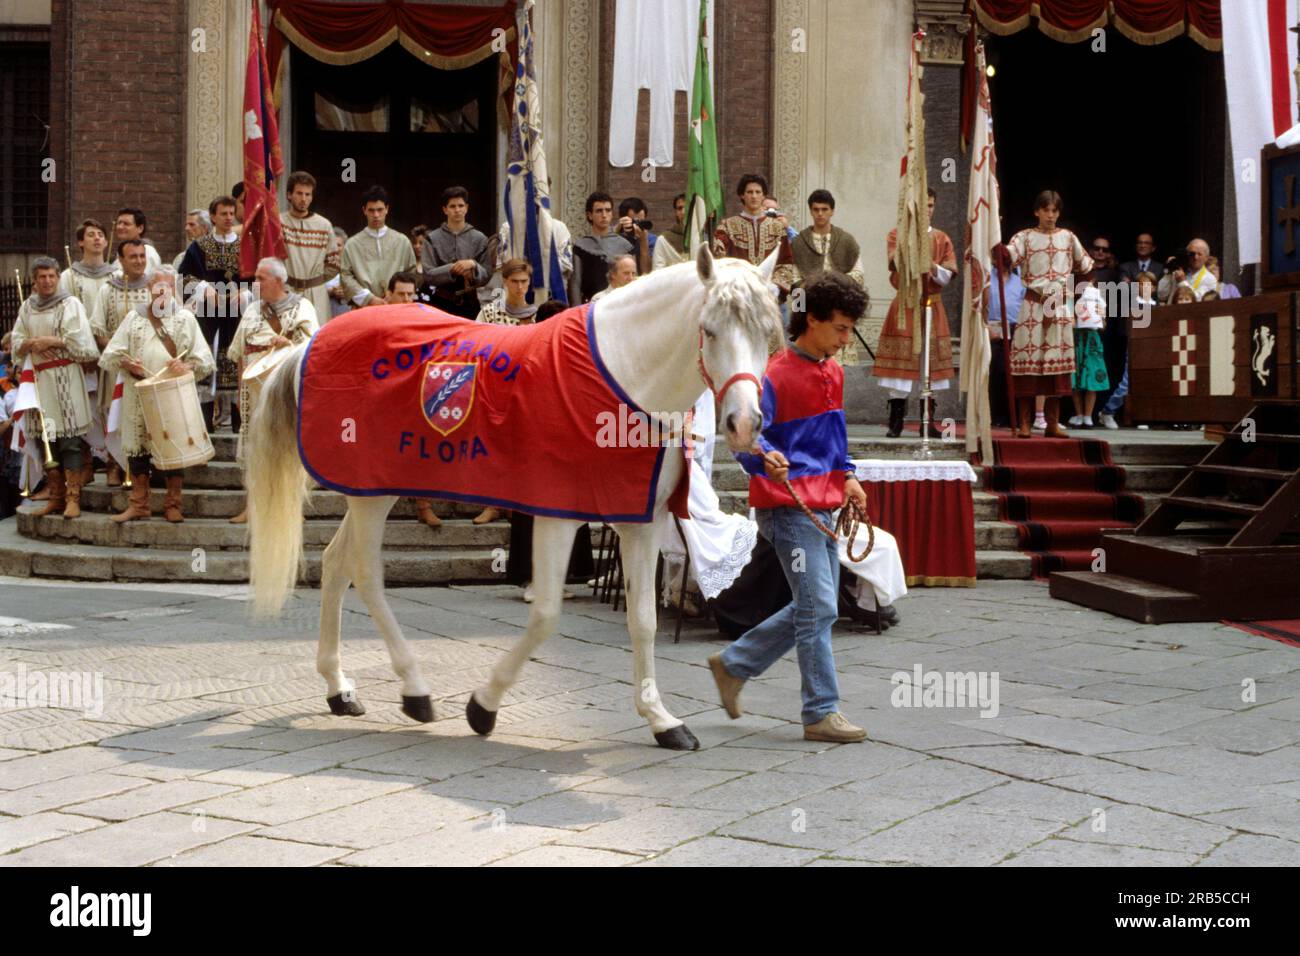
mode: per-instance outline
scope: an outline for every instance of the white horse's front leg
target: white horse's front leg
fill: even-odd
[[[356,696],[354,687],[342,672],[340,650],[342,604],[350,581],[347,571],[347,556],[353,545],[350,529],[351,521],[349,510],[345,515],[341,525],[322,555],[320,623],[317,662],[317,670],[326,681],[328,690],[327,703],[332,714],[340,716],[358,716],[365,713],[365,709]]]
[[[382,544],[385,523],[388,513],[397,499],[393,497],[349,498],[352,569],[353,581],[386,643],[394,669],[402,683],[402,712],[420,723],[433,721],[433,707],[429,689],[420,672],[418,664],[385,598]]]
[[[466,708],[467,720],[474,731],[482,736],[492,732],[504,695],[517,680],[524,665],[538,646],[554,632],[560,616],[564,583],[575,533],[582,523],[573,520],[537,517],[534,524],[532,557],[534,600],[525,632],[513,648],[506,653],[494,668],[487,684],[472,692]]]
[[[633,680],[635,705],[639,714],[646,719],[659,746],[676,750],[699,750],[699,741],[683,722],[668,711],[660,696],[655,679],[654,645],[657,623],[654,582],[658,547],[657,523],[618,526],[626,585],[628,622],[633,652]]]

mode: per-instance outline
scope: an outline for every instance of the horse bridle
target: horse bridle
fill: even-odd
[[[738,381],[749,381],[754,383],[761,403],[762,387],[761,381],[752,373],[739,372],[730,377],[719,390],[716,386],[706,367],[703,354],[705,334],[701,327],[697,357],[697,362],[700,373],[704,382],[714,396],[720,407],[724,400],[727,390]]]

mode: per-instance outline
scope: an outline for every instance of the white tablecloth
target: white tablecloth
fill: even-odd
[[[922,461],[902,459],[852,459],[859,482],[934,480],[943,481],[959,480],[978,482],[978,477],[970,464],[962,460],[938,460]]]

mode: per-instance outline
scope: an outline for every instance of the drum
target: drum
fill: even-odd
[[[200,405],[193,373],[188,371],[178,375],[166,369],[154,376],[138,382],[135,387],[142,411],[151,459],[157,469],[166,471],[203,465],[214,457],[214,450]]]
[[[257,404],[262,389],[269,379],[272,372],[290,355],[291,349],[282,347],[264,352],[253,362],[245,367],[242,378],[248,393],[248,406],[246,414],[250,417]]]

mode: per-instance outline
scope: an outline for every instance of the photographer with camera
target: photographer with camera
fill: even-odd
[[[1187,243],[1186,252],[1169,257],[1164,264],[1165,273],[1159,282],[1157,291],[1159,300],[1165,304],[1171,303],[1179,285],[1184,284],[1189,287],[1195,300],[1200,301],[1205,294],[1217,288],[1218,281],[1207,267],[1206,261],[1210,255],[1210,248],[1204,240],[1197,238]]]
[[[637,247],[637,258],[638,274],[645,274],[651,271],[651,263],[658,236],[652,232],[653,224],[648,217],[647,206],[640,197],[627,197],[619,205],[617,230],[619,234]]]

